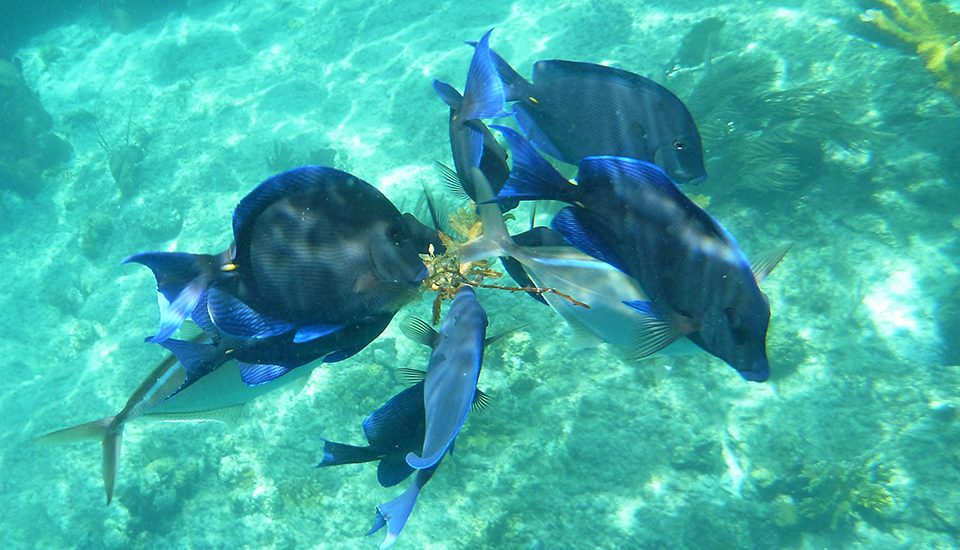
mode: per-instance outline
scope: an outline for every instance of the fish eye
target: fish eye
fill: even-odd
[[[684,144],[678,139],[677,139],[673,141],[673,145],[674,149],[678,151],[682,151],[684,148]]]

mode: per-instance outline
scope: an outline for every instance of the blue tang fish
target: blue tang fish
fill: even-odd
[[[661,168],[644,161],[613,156],[589,157],[580,162],[576,186],[565,178],[531,148],[523,137],[508,128],[498,128],[510,143],[515,168],[500,196],[524,200],[554,199],[571,204],[556,215],[551,225],[578,249],[615,267],[634,278],[648,299],[626,302],[644,317],[635,356],[641,357],[655,353],[684,335],[704,350],[728,363],[749,381],[764,381],[770,375],[765,343],[770,314],[768,302],[757,285],[757,278],[733,237],[710,216],[681,193]]]
[[[450,84],[434,79],[433,86],[439,97],[450,107],[449,126],[449,136],[454,164],[454,172],[441,165],[445,180],[455,193],[465,195],[475,201],[475,192],[470,182],[459,179],[458,174],[463,174],[470,167],[481,167],[495,191],[499,191],[509,176],[509,167],[506,162],[507,154],[480,119],[501,117],[509,115],[503,110],[505,98],[503,87],[492,62],[488,42],[492,30],[486,32],[477,44],[469,68],[463,96]],[[499,206],[506,211],[516,206],[516,202],[505,201]]]
[[[488,319],[485,312],[477,300],[474,290],[468,286],[462,286],[457,292],[452,304],[443,321],[439,332],[435,331],[427,324],[422,322],[406,330],[411,337],[433,348],[430,358],[424,385],[425,436],[421,454],[408,453],[405,460],[412,467],[422,471],[437,464],[450,447],[465,422],[476,396],[476,387],[482,363]]]
[[[405,479],[415,470],[406,463],[405,457],[408,453],[422,448],[425,430],[425,420],[423,394],[424,382],[421,380],[393,397],[367,417],[362,424],[364,434],[369,444],[363,447],[324,440],[323,457],[318,466],[322,467],[378,461],[378,482],[385,487],[392,487]]]
[[[490,55],[502,80],[506,99],[513,102],[513,113],[520,127],[532,143],[551,156],[569,164],[578,165],[583,158],[605,155],[627,157],[651,162],[661,167],[673,181],[680,183],[698,183],[706,178],[700,135],[692,116],[682,101],[664,87],[651,80],[627,71],[597,64],[559,60],[541,60],[534,63],[532,84],[521,76],[502,58],[491,50]]]
[[[353,355],[377,337],[402,304],[418,296],[418,285],[428,272],[418,254],[426,248],[422,240],[433,233],[411,217],[404,217],[375,187],[347,173],[327,167],[305,166],[268,178],[240,202],[233,215],[234,245],[219,255],[154,252],[135,254],[125,261],[146,264],[156,275],[161,306],[161,326],[151,341],[163,343],[186,364],[202,363],[213,369],[229,355],[238,360],[244,379],[251,384],[262,384],[321,357],[331,363]],[[215,346],[200,346],[167,340],[188,316],[213,337]]]

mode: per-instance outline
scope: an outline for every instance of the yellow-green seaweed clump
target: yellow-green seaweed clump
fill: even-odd
[[[882,464],[870,461],[862,463],[819,461],[803,467],[800,472],[800,480],[805,486],[799,495],[796,510],[799,517],[808,522],[828,525],[830,529],[835,529],[855,516],[881,515],[891,510],[894,505],[893,497],[887,488],[891,480],[891,472]]]
[[[960,99],[960,13],[953,12],[945,4],[920,0],[876,0],[882,8],[868,10],[861,16],[862,20],[893,36],[914,50],[923,60],[928,71],[934,75],[939,87]]]

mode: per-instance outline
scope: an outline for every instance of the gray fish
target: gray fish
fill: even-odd
[[[579,250],[613,265],[636,280],[648,299],[626,302],[646,318],[636,356],[645,356],[660,350],[681,336],[687,336],[698,346],[728,363],[749,381],[764,381],[770,375],[765,343],[770,314],[768,302],[757,286],[757,277],[734,239],[720,224],[681,193],[659,167],[640,160],[608,156],[586,158],[580,163],[577,184],[573,185],[532,149],[523,137],[511,129],[498,127],[510,143],[515,169],[499,196],[523,200],[559,200],[571,204],[556,215],[551,225]],[[762,271],[770,270],[775,263],[764,262]]]
[[[412,452],[405,457],[411,467],[421,470],[435,466],[452,445],[464,423],[476,397],[476,387],[482,364],[486,329],[488,322],[486,314],[476,298],[474,290],[468,286],[462,286],[458,291],[443,321],[439,333],[423,322],[407,327],[406,332],[411,338],[433,347],[424,384],[425,438],[420,456]]]
[[[702,145],[699,132],[689,111],[682,101],[664,87],[651,80],[627,71],[597,64],[559,60],[542,60],[534,63],[532,83],[524,79],[504,60],[491,50],[491,57],[503,82],[507,101],[514,101],[513,111],[519,125],[530,141],[544,152],[566,163],[577,165],[583,158],[605,155],[633,158],[650,162],[662,168],[673,181],[680,183],[698,183],[706,178]]]
[[[288,376],[281,382],[265,386],[250,387],[244,383],[237,368],[226,362],[210,373],[193,378],[186,368],[170,355],[155,367],[131,395],[122,410],[116,415],[46,434],[37,439],[38,444],[52,445],[99,439],[103,448],[102,471],[108,505],[112,499],[116,482],[123,429],[128,422],[138,418],[172,421],[216,421],[229,424],[235,421],[245,403],[296,379],[298,375]],[[308,374],[310,369],[299,369],[300,374]]]

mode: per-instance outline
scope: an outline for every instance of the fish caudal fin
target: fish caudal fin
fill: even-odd
[[[193,311],[215,276],[212,266],[217,262],[214,256],[172,252],[146,252],[132,255],[124,259],[122,263],[139,263],[149,268],[154,273],[157,283],[160,308],[160,326],[156,335],[147,340],[156,343],[162,342],[174,334],[183,322]]]
[[[401,495],[392,500],[377,506],[376,511],[377,516],[374,524],[366,535],[371,535],[385,526],[387,527],[387,534],[379,549],[384,550],[393,545],[403,529],[416,503],[420,488],[421,487],[415,480]]]
[[[499,200],[511,198],[521,200],[555,200],[571,203],[577,201],[577,186],[573,185],[536,151],[523,136],[511,128],[497,125],[490,126],[500,132],[509,143],[513,159],[513,166],[509,178],[495,199]]]
[[[111,503],[116,480],[121,446],[123,423],[116,423],[116,417],[110,416],[91,422],[49,433],[36,439],[36,443],[43,445],[59,445],[95,439],[100,439],[103,452],[102,465],[102,473],[108,506]]]
[[[503,109],[505,98],[503,86],[490,55],[489,40],[492,29],[485,33],[476,46],[470,65],[462,99],[459,108],[458,116],[465,121],[474,119],[495,118],[507,116]]]

